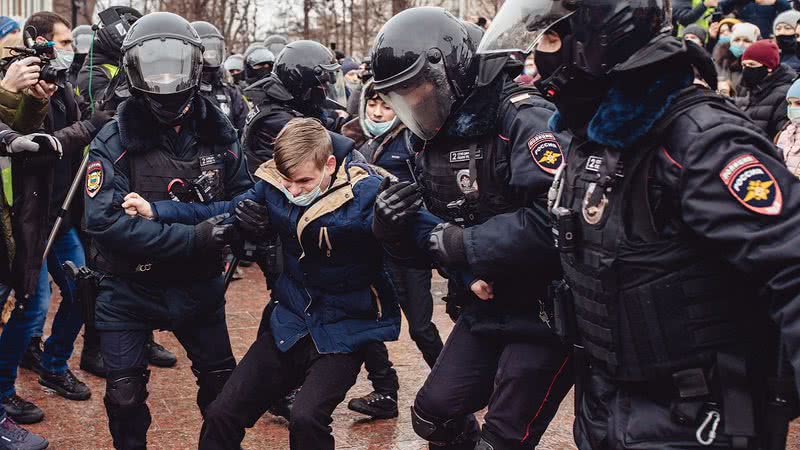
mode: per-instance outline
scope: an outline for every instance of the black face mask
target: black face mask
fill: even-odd
[[[143,96],[150,110],[159,123],[169,126],[174,126],[179,125],[191,109],[190,105],[196,93],[196,89],[190,89],[190,90],[173,94],[149,94],[145,93]]]
[[[759,85],[769,74],[769,70],[765,65],[760,67],[743,67],[742,72],[742,82],[745,86],[749,88],[753,88]]]
[[[797,46],[797,41],[795,35],[783,35],[779,36],[776,36],[776,42],[782,53],[795,53]]]
[[[232,75],[232,78],[235,83],[241,83],[244,79],[244,73],[242,72],[237,73],[239,74]]]
[[[549,78],[563,63],[563,59],[561,51],[550,53],[543,52],[536,50],[535,53],[535,65],[542,79]]]

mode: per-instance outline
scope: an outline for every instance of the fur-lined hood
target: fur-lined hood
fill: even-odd
[[[117,119],[121,144],[130,151],[150,149],[159,144],[161,135],[157,131],[164,127],[152,115],[142,99],[134,97],[121,103],[117,111],[118,115]],[[223,145],[230,145],[238,140],[237,132],[225,114],[204,97],[198,94],[194,98],[190,115],[191,124],[201,140],[214,144]]]

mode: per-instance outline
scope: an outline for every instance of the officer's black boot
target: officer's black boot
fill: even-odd
[[[130,369],[119,371],[110,371],[107,378],[106,393],[104,400],[109,422],[109,428],[113,439],[114,447],[119,450],[132,450],[147,449],[146,437],[151,421],[151,416],[146,401],[148,394],[146,386],[149,379],[149,370]]]
[[[176,355],[169,351],[159,344],[155,342],[151,332],[150,339],[146,345],[146,349],[149,363],[155,366],[167,368],[175,366],[177,362],[177,358]]]
[[[41,364],[42,350],[42,337],[33,337],[20,362],[19,366],[26,369],[32,370],[39,374],[43,372]]]

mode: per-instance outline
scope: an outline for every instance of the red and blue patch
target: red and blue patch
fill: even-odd
[[[778,184],[771,172],[754,156],[749,153],[738,157],[728,163],[720,173],[720,177],[735,199],[748,209],[759,214],[772,216],[780,214],[783,204],[782,193]]]
[[[554,175],[563,162],[563,151],[554,133],[548,132],[543,132],[536,135],[529,139],[527,143],[530,153],[535,163],[544,171],[549,174]]]
[[[98,160],[88,165],[86,171],[86,193],[90,198],[94,198],[100,190],[103,183],[103,177],[104,177],[102,165]]]

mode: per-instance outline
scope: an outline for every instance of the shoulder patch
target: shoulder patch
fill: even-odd
[[[260,112],[260,110],[258,106],[254,106],[252,110],[247,114],[245,121],[246,125],[249,125],[253,120]]]
[[[534,161],[544,172],[554,175],[563,162],[563,154],[562,149],[554,133],[550,132],[543,132],[537,134],[528,140],[527,146]]]
[[[756,157],[750,154],[746,154],[737,157],[726,165],[720,173],[720,177],[734,198],[749,210],[762,215],[777,215],[781,212],[783,202],[781,190],[773,175],[769,171]]]
[[[87,167],[86,178],[86,193],[90,198],[94,198],[100,190],[103,180],[104,175],[102,165],[98,160],[90,163]]]

